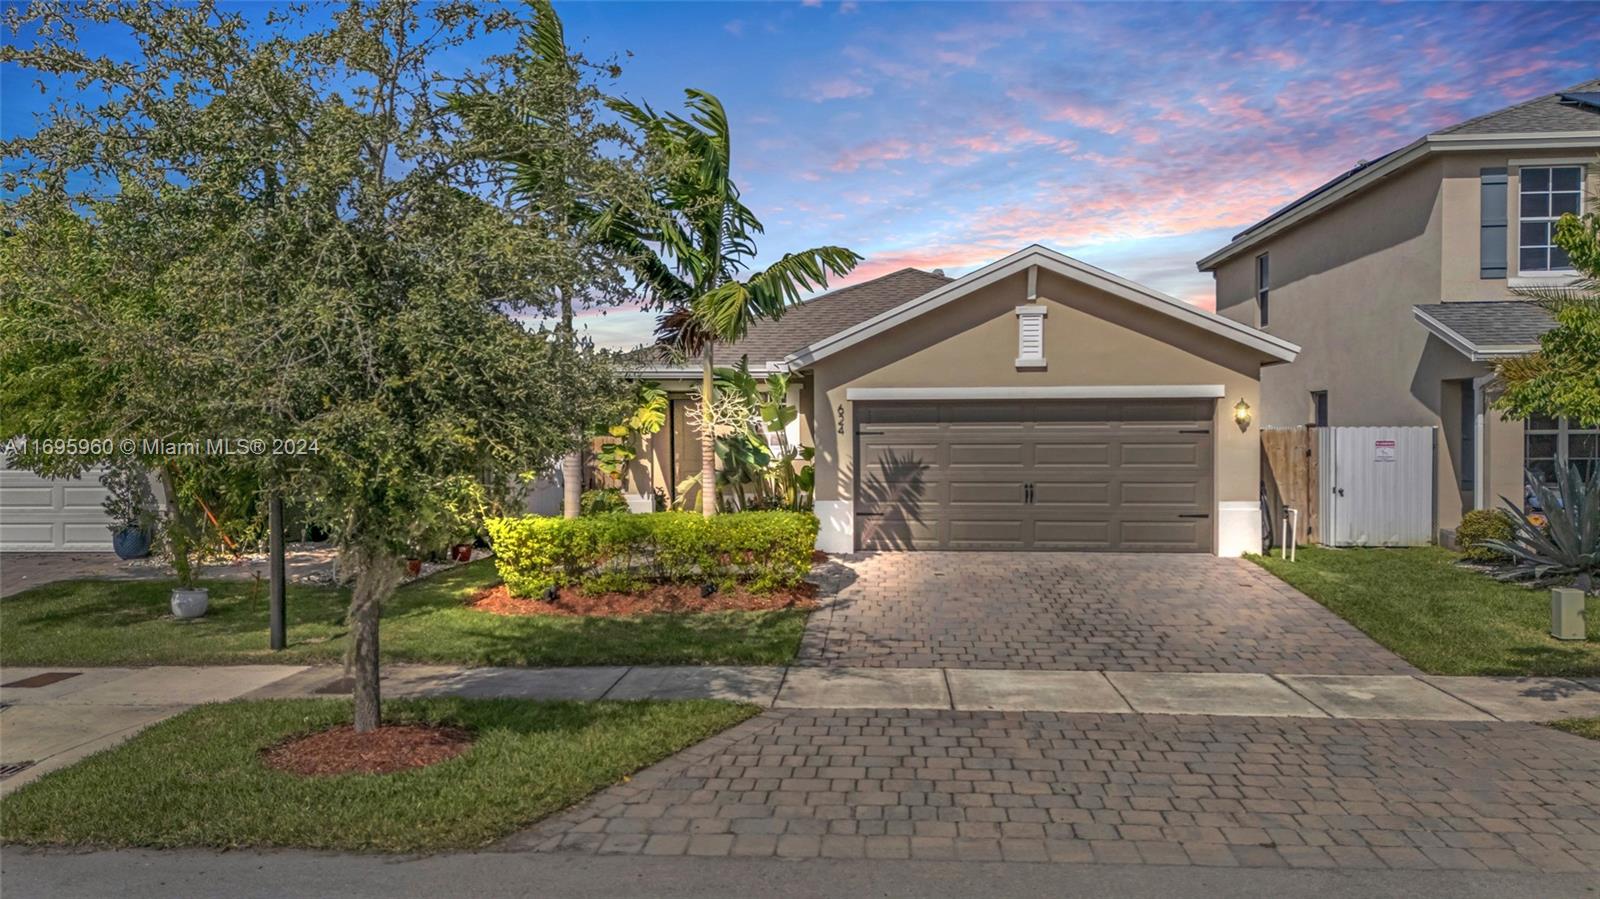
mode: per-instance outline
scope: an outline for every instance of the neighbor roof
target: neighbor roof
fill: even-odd
[[[1565,90],[1539,97],[1440,129],[1434,134],[1474,134],[1574,132],[1600,130],[1600,108],[1564,99],[1571,95],[1580,96],[1600,92],[1600,78],[1569,87]]]
[[[746,355],[752,370],[763,371],[793,352],[898,306],[949,283],[951,279],[940,273],[905,268],[882,276],[820,295],[791,308],[779,319],[757,321],[742,340],[730,346],[717,346],[715,358],[731,363]],[[658,351],[654,359],[664,371],[680,367],[698,369],[698,365],[672,365]]]
[[[1036,243],[924,294],[789,354],[783,363],[792,370],[802,368],[996,282],[1037,267],[1090,286],[1133,303],[1173,317],[1282,361],[1293,362],[1300,349],[1297,345],[1092,266]]]
[[[1197,262],[1198,269],[1208,271],[1264,239],[1430,153],[1446,150],[1477,150],[1503,146],[1535,148],[1572,146],[1582,148],[1600,146],[1600,109],[1586,100],[1600,92],[1600,78],[1436,130],[1412,143],[1370,161],[1362,161],[1234,235],[1229,244]]]
[[[1534,303],[1525,301],[1467,301],[1415,305],[1414,317],[1428,329],[1474,361],[1480,361],[1503,356],[1524,354],[1537,348],[1540,337],[1554,325],[1553,319],[1545,309]]]

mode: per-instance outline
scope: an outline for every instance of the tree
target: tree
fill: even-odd
[[[1554,326],[1540,337],[1540,349],[1531,354],[1502,361],[1495,368],[1505,388],[1494,404],[1506,415],[1521,418],[1540,416],[1569,419],[1590,427],[1600,425],[1600,213],[1591,211],[1580,218],[1567,213],[1557,223],[1553,241],[1566,252],[1579,278],[1565,287],[1518,291],[1546,308],[1556,320]]]
[[[254,471],[265,488],[295,500],[333,534],[353,583],[349,615],[357,731],[380,723],[378,614],[401,578],[401,560],[508,495],[514,476],[547,469],[581,431],[616,415],[625,391],[601,358],[581,344],[524,328],[516,316],[553,315],[551,284],[582,288],[591,248],[532,227],[471,144],[485,133],[468,133],[446,98],[478,84],[522,84],[512,56],[488,59],[481,71],[446,75],[440,68],[471,39],[502,30],[533,41],[533,24],[507,11],[452,1],[425,6],[379,0],[349,4],[322,19],[297,6],[252,20],[209,3],[176,5],[111,2],[7,8],[8,27],[33,39],[0,48],[0,60],[84,85],[83,99],[58,101],[33,135],[7,142],[6,232],[0,258],[0,437],[240,438],[248,451],[182,460],[213,471]],[[114,29],[132,60],[85,54],[76,34],[86,28]]]
[[[598,210],[606,207],[636,205],[649,200],[639,169],[644,163],[628,129],[613,119],[600,117],[605,97],[596,81],[615,78],[620,71],[614,63],[596,64],[568,48],[562,23],[548,0],[534,0],[532,22],[508,65],[516,76],[492,82],[473,78],[451,100],[451,108],[463,118],[471,139],[468,147],[492,165],[494,176],[504,181],[521,224],[567,247],[570,267],[539,287],[559,312],[556,338],[575,345],[574,307],[603,308],[632,300],[617,247],[594,240],[591,227]],[[579,513],[585,434],[574,434],[573,450],[562,458],[564,516],[574,519]]]
[[[610,105],[642,132],[646,144],[665,161],[653,174],[649,205],[607,208],[597,221],[597,228],[633,262],[635,276],[659,313],[657,339],[676,353],[701,355],[700,420],[714,421],[714,346],[739,340],[758,319],[777,319],[806,292],[827,286],[827,278],[847,275],[862,258],[844,247],[824,246],[787,254],[767,268],[750,272],[763,225],[742,202],[731,172],[731,133],[721,101],[707,92],[687,89],[688,118],[617,99]],[[715,436],[701,427],[701,506],[707,517],[717,512]]]

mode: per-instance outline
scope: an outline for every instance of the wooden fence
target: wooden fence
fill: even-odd
[[[1272,516],[1274,546],[1282,539],[1282,510],[1286,505],[1299,511],[1297,542],[1304,544],[1321,542],[1318,524],[1320,500],[1318,485],[1320,456],[1316,428],[1306,427],[1261,430],[1262,458],[1262,476],[1269,508]]]

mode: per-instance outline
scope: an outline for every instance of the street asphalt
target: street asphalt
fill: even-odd
[[[120,899],[315,897],[535,897],[736,897],[752,899],[783,897],[1012,897],[1106,897],[1112,899],[1195,897],[1347,899],[1401,895],[1414,899],[1507,899],[1600,896],[1600,879],[1595,876],[1444,871],[1228,869],[1185,866],[1055,865],[1017,863],[722,859],[573,856],[491,852],[408,858],[292,852],[111,851],[80,853],[9,848],[0,853],[0,881],[7,899]]]

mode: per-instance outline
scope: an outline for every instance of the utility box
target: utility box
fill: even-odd
[[[1317,429],[1319,444],[1318,489],[1321,501],[1318,512],[1321,543],[1333,546],[1419,546],[1435,541],[1436,428],[1423,426],[1354,426]]]

